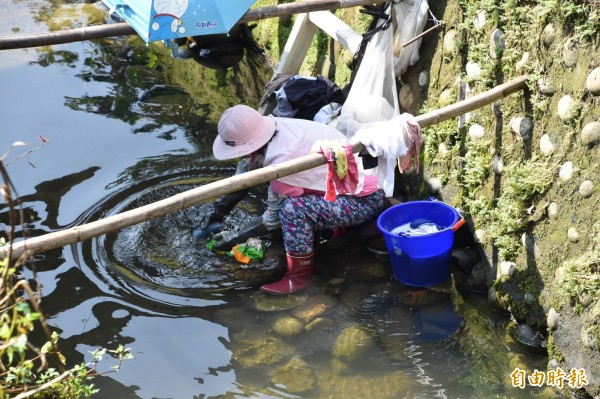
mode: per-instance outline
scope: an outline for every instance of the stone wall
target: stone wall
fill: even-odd
[[[521,75],[528,75],[528,90],[449,122],[425,129],[425,171],[413,181],[406,195],[417,197],[426,193],[434,193],[466,213],[476,248],[485,260],[476,266],[466,282],[474,289],[487,288],[490,305],[511,314],[516,323],[544,336],[550,358],[549,369],[584,369],[589,384],[585,386],[589,395],[600,396],[600,169],[600,6],[592,1],[570,17],[565,17],[569,3],[532,2],[526,6],[514,1],[480,2],[476,5],[450,1],[430,3],[433,13],[446,23],[445,31],[424,41],[421,49],[422,59],[402,77],[403,85],[421,107],[405,110],[418,113],[441,107],[481,92]]]

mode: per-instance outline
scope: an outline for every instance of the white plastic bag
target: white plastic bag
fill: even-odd
[[[350,91],[338,119],[337,128],[350,139],[360,128],[366,127],[373,122],[388,120],[399,114],[399,107],[394,68],[393,49],[393,28],[389,28],[375,33],[368,42]],[[384,20],[379,20],[379,25],[383,24]]]
[[[404,44],[408,42],[423,32],[427,19],[429,9],[428,0],[404,0],[399,3],[394,5],[394,28],[395,26],[393,48],[394,54],[395,76],[400,76],[411,66],[415,64],[419,59],[419,51],[422,40],[422,37],[404,47]]]

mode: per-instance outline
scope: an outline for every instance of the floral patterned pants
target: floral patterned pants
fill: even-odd
[[[384,209],[387,199],[383,191],[380,189],[369,195],[361,197],[345,195],[338,195],[335,201],[328,201],[322,196],[311,194],[294,197],[288,197],[284,200],[280,210],[280,217],[285,249],[288,254],[295,256],[311,254],[314,250],[315,231],[359,225],[374,218]]]

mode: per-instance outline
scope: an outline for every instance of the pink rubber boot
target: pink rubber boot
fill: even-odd
[[[312,273],[314,265],[314,253],[309,255],[299,256],[292,256],[287,253],[287,272],[281,280],[270,284],[266,284],[260,287],[261,290],[268,293],[278,295],[290,294],[295,292],[304,290],[308,283],[309,278]]]

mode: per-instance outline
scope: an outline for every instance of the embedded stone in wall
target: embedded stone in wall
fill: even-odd
[[[567,120],[573,117],[577,110],[578,109],[576,101],[569,95],[565,95],[559,100],[557,108],[558,114],[561,120]]]
[[[547,96],[551,96],[556,92],[556,88],[553,82],[547,77],[543,77],[537,80],[537,86],[539,90],[542,94],[543,94]]]
[[[529,117],[516,117],[511,119],[510,124],[512,131],[520,136],[523,141],[527,141],[531,138],[531,134],[533,130],[533,120]]]
[[[438,156],[442,158],[444,158],[447,156],[448,152],[445,143],[440,143],[438,147]]]
[[[589,292],[585,291],[578,294],[578,299],[582,306],[587,307],[591,304],[593,299],[595,300]],[[595,297],[595,292],[594,295]]]
[[[474,124],[470,126],[468,133],[471,139],[473,140],[477,140],[483,138],[485,133],[484,128],[482,125],[476,124]]]
[[[579,190],[579,194],[584,198],[588,198],[592,195],[594,187],[593,182],[590,180],[586,180],[581,183]]]
[[[500,270],[502,275],[508,277],[512,277],[514,273],[516,270],[516,264],[513,262],[507,261],[503,261],[501,262],[500,263]]]
[[[600,143],[600,122],[595,122],[595,121],[585,125],[581,133],[581,140],[584,145],[591,145],[595,144]]]
[[[579,234],[575,228],[574,227],[570,227],[567,232],[567,236],[570,242],[575,243],[577,243],[579,240]]]
[[[472,61],[468,61],[466,65],[466,72],[468,77],[473,80],[477,80],[480,77],[481,73],[481,69],[478,63]]]
[[[505,36],[503,31],[499,29],[495,29],[490,38],[490,43],[489,54],[492,59],[497,59],[497,52],[503,50],[505,47]]]
[[[445,35],[443,39],[443,54],[446,55],[450,55],[454,53],[457,49],[458,31],[454,29],[450,29]]]
[[[582,326],[581,329],[581,337],[583,345],[592,350],[596,349],[596,344],[594,335],[591,328],[589,330]]]
[[[427,185],[429,189],[430,192],[434,193],[438,193],[442,190],[443,186],[442,181],[438,178],[433,177],[428,179],[427,180]]]
[[[539,247],[534,237],[526,233],[523,233],[521,239],[523,246],[525,247],[528,254],[533,256],[537,259],[540,255],[540,252]]]
[[[553,42],[556,36],[556,31],[554,27],[551,23],[548,23],[544,28],[542,32],[542,41],[545,47],[548,48]]]
[[[562,266],[560,266],[556,269],[555,274],[555,279],[557,283],[557,284],[561,285],[564,283],[565,275],[564,267]]]
[[[555,220],[558,218],[558,204],[555,202],[553,202],[549,204],[548,209],[547,208],[549,218]]]
[[[553,143],[548,134],[545,134],[541,137],[540,142],[540,150],[543,155],[547,156],[551,155],[554,151],[555,148]]]
[[[486,231],[483,229],[476,229],[474,233],[474,240],[478,243],[482,243],[485,241],[486,237]]]
[[[574,169],[573,168],[573,164],[571,161],[567,161],[569,162],[566,162],[560,167],[559,172],[559,176],[563,182],[567,182],[568,181],[572,178]]]
[[[414,108],[415,104],[415,100],[414,95],[412,89],[409,84],[403,84],[400,89],[398,94],[399,98],[399,103],[403,110],[412,114],[415,110]]]
[[[473,21],[473,26],[477,29],[481,29],[485,27],[486,19],[486,15],[485,11],[481,10],[474,16]]]
[[[563,62],[566,67],[574,67],[577,63],[579,51],[576,43],[574,40],[568,39],[563,46]]]
[[[521,72],[524,70],[527,63],[529,59],[529,51],[528,53],[527,51],[523,53],[521,60],[517,62],[516,66],[516,70],[517,72]]]
[[[559,320],[559,315],[554,308],[550,308],[550,309],[547,316],[547,325],[549,329],[553,331],[557,329]]]
[[[600,67],[596,67],[595,69],[591,71],[586,80],[586,88],[591,94],[596,95],[600,95]]]
[[[447,89],[441,92],[438,100],[438,104],[442,107],[452,104],[454,101],[454,97],[452,89]]]
[[[528,304],[534,304],[536,300],[534,295],[532,293],[528,292],[526,292],[523,297],[523,300]]]
[[[429,82],[429,72],[427,71],[423,71],[419,74],[418,81],[418,82],[421,87],[425,87],[428,86]]]
[[[499,155],[495,155],[492,161],[492,167],[495,173],[499,175],[502,174],[503,166],[503,162],[500,156]]]

